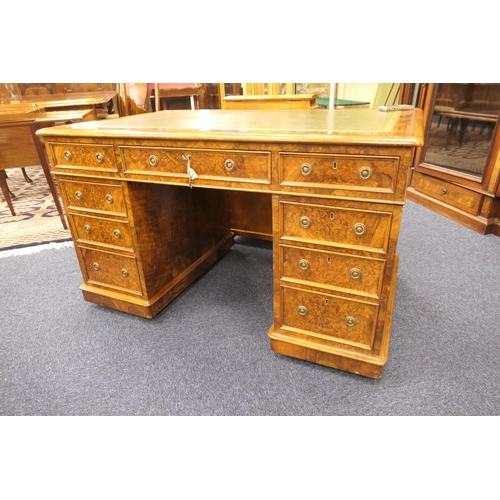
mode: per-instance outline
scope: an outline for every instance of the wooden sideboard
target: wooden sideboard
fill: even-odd
[[[39,130],[59,184],[83,278],[82,290],[85,300],[142,317],[152,318],[234,245],[224,198],[227,192],[265,193],[272,198],[274,281],[274,321],[268,333],[272,351],[374,378],[380,377],[388,355],[398,262],[396,247],[406,191],[407,177],[415,149],[424,143],[421,110],[386,113],[371,109],[342,110],[232,111],[226,110],[166,111]]]

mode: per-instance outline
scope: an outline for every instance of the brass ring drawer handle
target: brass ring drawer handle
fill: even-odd
[[[357,323],[355,318],[351,316],[347,316],[344,321],[345,323],[348,327],[352,327],[356,325],[356,323]]]
[[[106,202],[110,204],[113,204],[114,203],[114,199],[112,195],[108,194],[105,197]]]
[[[360,269],[356,268],[352,268],[351,270],[350,268],[349,274],[351,279],[358,280],[362,278],[362,272]]]
[[[442,192],[443,195],[447,193],[447,189],[445,187],[444,189],[443,187]]]
[[[301,270],[306,271],[310,269],[310,265],[309,261],[305,259],[301,259],[298,265]]]
[[[150,155],[148,161],[149,159],[149,164],[154,167],[158,165],[159,161],[156,155]]]
[[[299,220],[299,224],[302,228],[307,229],[311,227],[312,222],[310,218],[306,216],[301,216]]]
[[[309,176],[312,174],[313,170],[313,168],[311,164],[307,163],[303,163],[300,167],[300,171],[301,175],[305,176]]]
[[[81,191],[76,191],[75,194],[75,196],[78,200],[82,200],[83,199],[83,195]]]
[[[91,234],[92,230],[90,225],[86,224],[84,225],[84,229],[86,233]]]
[[[64,151],[63,156],[64,154],[64,158],[68,161],[72,161],[72,153],[68,151]]]
[[[129,272],[127,270],[123,268],[121,271],[122,276],[127,277],[129,276]]]
[[[366,226],[362,223],[357,223],[353,226],[353,230],[356,235],[360,236],[365,234],[366,232]]]
[[[117,229],[116,228],[113,232],[113,234],[116,238],[121,239],[122,237],[122,236],[121,232]]]
[[[361,180],[365,181],[369,180],[372,176],[373,175],[373,171],[371,167],[365,166],[364,166],[360,168],[358,172],[358,176]]]
[[[93,264],[93,268],[97,271],[101,270],[100,269],[100,267],[99,263],[95,262]]]
[[[95,156],[97,162],[101,164],[104,162],[104,155],[102,153],[98,152]]]
[[[224,167],[226,171],[231,172],[235,171],[236,165],[233,159],[226,159],[224,163]]]
[[[298,315],[304,316],[308,314],[308,310],[306,306],[300,305],[299,307],[298,305],[297,312],[300,314]]]

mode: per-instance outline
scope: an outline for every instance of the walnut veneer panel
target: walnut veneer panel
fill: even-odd
[[[84,281],[81,287],[85,300],[143,317],[153,317],[233,245],[231,228],[243,234],[271,237],[273,242],[274,321],[268,333],[272,351],[374,378],[380,377],[388,355],[398,262],[396,249],[406,191],[407,176],[415,148],[423,143],[421,111],[385,113],[367,109],[331,111],[167,111],[42,130],[51,163],[60,184]]]

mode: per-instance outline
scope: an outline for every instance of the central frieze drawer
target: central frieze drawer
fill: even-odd
[[[386,157],[341,155],[280,153],[280,170],[281,174],[280,183],[287,186],[318,187],[325,190],[340,189],[350,189],[379,192],[394,192],[399,162],[399,157]]]
[[[132,250],[133,246],[129,223],[122,221],[72,214],[74,228],[78,234],[78,243],[87,242],[115,246],[120,248]]]
[[[166,176],[187,177],[188,161],[190,167],[194,170],[199,178],[213,178],[234,181],[249,181],[269,183],[271,176],[271,152],[253,152],[230,150],[208,150],[169,148],[120,147],[121,156],[125,172],[138,173],[158,173]]]
[[[337,341],[351,344],[368,349],[372,348],[378,312],[378,305],[356,300],[351,300],[330,295],[291,288],[284,287],[282,291],[283,295],[283,326],[301,330],[311,334],[318,334],[324,337]]]
[[[59,182],[65,198],[68,209],[85,210],[96,212],[100,212],[125,216],[127,213],[124,198],[122,186],[118,184],[93,183],[78,181],[72,181],[61,179]]]
[[[102,170],[117,171],[113,146],[109,145],[73,144],[49,143],[47,146],[52,150],[55,161],[54,168],[71,168],[89,170]]]
[[[283,279],[288,281],[305,282],[309,284],[318,284],[330,288],[336,288],[350,291],[354,293],[363,293],[378,298],[382,286],[385,261],[380,259],[353,256],[351,255],[297,247],[282,246]]]
[[[130,256],[122,255],[85,248],[80,248],[84,263],[88,284],[94,284],[141,294],[142,291],[136,259]]]
[[[386,252],[390,233],[392,214],[387,212],[367,211],[341,208],[333,206],[312,205],[284,202],[282,206],[282,239],[293,239],[337,246],[351,245],[356,247],[365,248]]]

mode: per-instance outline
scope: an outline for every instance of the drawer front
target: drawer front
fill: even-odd
[[[313,187],[330,191],[334,189],[350,189],[360,191],[366,191],[392,193],[395,191],[395,187],[399,162],[399,158],[393,157],[313,154],[308,155],[289,153],[280,153],[280,170],[281,174],[280,183],[287,186],[306,187]]]
[[[354,345],[368,349],[372,348],[378,312],[378,305],[360,301],[355,301],[330,295],[317,293],[287,287],[283,289],[283,326],[301,330],[313,334],[318,334],[324,337],[337,341]]]
[[[80,215],[72,215],[73,225],[78,237],[78,243],[87,242],[108,245],[131,250],[133,247],[130,227],[128,222]]]
[[[260,153],[231,150],[206,150],[167,148],[121,147],[120,150],[124,171],[136,173],[156,173],[169,176],[188,178],[187,169],[188,163],[187,156],[191,157],[190,166],[196,173],[200,179],[215,179],[235,182],[239,181],[244,182],[252,181],[269,184],[271,177],[271,156],[269,151]]]
[[[60,168],[66,170],[74,169],[93,170],[117,171],[117,167],[115,158],[113,145],[66,144],[54,143],[48,142],[47,146],[52,150],[54,161],[54,169]]]
[[[282,246],[283,279],[314,284],[324,285],[329,288],[338,288],[349,292],[366,294],[378,298],[381,290],[385,265],[385,260],[354,256],[350,255],[296,247]]]
[[[112,214],[125,216],[127,213],[124,198],[122,186],[115,184],[93,183],[60,179],[59,181],[68,209],[107,213]]]
[[[80,248],[84,263],[87,283],[98,285],[139,294],[141,294],[142,291],[136,259],[134,257],[85,248]]]
[[[481,195],[466,189],[444,181],[415,172],[414,174],[413,183],[415,189],[420,192],[473,215],[477,215],[479,212],[481,199]]]
[[[392,213],[346,209],[338,207],[289,203],[283,203],[282,238],[300,240],[339,246],[346,245],[386,252],[388,244],[392,217]]]

